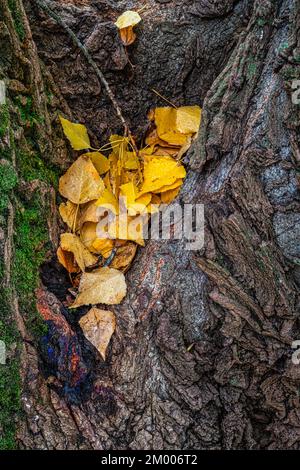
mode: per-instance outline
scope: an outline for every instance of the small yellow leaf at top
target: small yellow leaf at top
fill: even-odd
[[[59,116],[60,121],[62,125],[64,133],[70,142],[73,149],[78,150],[82,150],[90,148],[90,140],[85,126],[77,123],[73,123],[66,119],[61,116]]]
[[[137,12],[129,10],[120,15],[115,23],[118,29],[122,29],[130,26],[134,26],[140,22],[141,21],[141,17],[140,16]]]
[[[124,274],[115,269],[107,267],[102,267],[89,273],[87,272],[82,275],[79,286],[79,293],[74,303],[70,308],[76,308],[83,305],[94,305],[100,303],[110,305],[118,304],[122,301],[126,294],[127,288]]]
[[[79,323],[84,335],[91,344],[97,349],[104,360],[106,356],[106,351],[112,335],[115,331],[116,323],[115,316],[113,312],[106,310],[99,309],[94,306],[89,312],[80,319]]]
[[[108,159],[101,153],[99,152],[90,152],[82,155],[80,156],[85,156],[90,158],[92,162],[99,174],[100,175],[104,174],[108,171],[110,167]]]
[[[64,175],[60,178],[59,185],[59,190],[60,194],[75,204],[82,204],[98,198],[100,197],[104,189],[104,184],[92,162],[88,157],[80,156],[70,167]]]
[[[90,266],[96,263],[97,258],[91,254],[76,235],[69,233],[62,233],[61,236],[61,243],[60,245],[62,250],[73,253],[76,262],[82,271],[84,271],[86,267]]]

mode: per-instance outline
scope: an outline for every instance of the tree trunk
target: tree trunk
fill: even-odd
[[[63,30],[32,1],[17,0],[0,0],[0,75],[7,83],[7,103],[5,107],[6,125],[0,128],[1,167],[8,166],[19,179],[6,190],[1,219],[4,262],[5,332],[13,317],[21,339],[9,333],[7,371],[20,358],[22,414],[14,391],[10,413],[16,416],[16,444],[24,449],[299,449],[300,441],[299,367],[292,360],[292,343],[300,338],[297,311],[299,277],[299,213],[297,167],[300,158],[299,105],[292,103],[292,80],[300,77],[300,0],[153,1],[147,2],[134,45],[124,49],[113,23],[119,14],[133,6],[130,1],[112,2],[105,0],[73,0],[48,3],[83,42],[109,82],[135,136],[140,139],[147,129],[147,111],[165,103],[151,91],[152,87],[177,105],[200,104],[203,108],[201,131],[185,160],[188,174],[179,198],[180,202],[205,204],[205,245],[202,251],[186,251],[183,241],[150,241],[140,250],[127,276],[128,295],[116,309],[117,325],[105,363],[83,336],[77,323],[85,308],[69,312],[62,304],[69,286],[67,276],[54,258],[60,227],[56,212],[55,186],[59,176],[76,155],[67,150],[57,120],[57,110],[87,125],[95,146],[106,141],[109,135],[123,130],[104,89],[82,55]],[[9,447],[13,430],[8,429],[8,412],[3,410],[3,447]],[[48,319],[48,332],[44,334],[39,313]],[[56,352],[55,360],[48,359],[50,345]],[[33,306],[37,295],[39,315]],[[144,5],[137,1],[136,10]]]

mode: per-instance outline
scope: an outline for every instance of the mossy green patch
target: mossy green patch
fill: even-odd
[[[26,326],[34,335],[38,339],[46,330],[45,324],[37,312],[34,291],[37,287],[39,283],[39,268],[45,257],[47,249],[49,249],[47,222],[45,217],[41,213],[41,202],[38,192],[26,203],[19,209],[16,215],[15,228],[15,255],[13,267],[13,278],[15,287],[19,297],[22,310],[26,318]]]
[[[17,164],[19,172],[21,176],[25,181],[30,182],[36,179],[50,184],[56,188],[58,181],[58,173],[57,169],[49,164],[49,166],[46,166],[44,161],[38,151],[26,152],[21,149],[16,149]]]
[[[8,5],[12,15],[14,21],[15,29],[17,33],[20,40],[24,42],[25,36],[25,30],[22,17],[22,14],[18,3],[17,0],[8,0]]]
[[[6,104],[2,104],[1,106],[0,104],[0,138],[3,138],[8,128],[9,124],[9,114],[8,107]]]
[[[16,185],[18,181],[18,178],[16,173],[11,163],[7,161],[3,162],[0,162],[0,191],[8,192],[12,190]]]
[[[18,95],[14,100],[15,105],[18,107],[22,123],[27,124],[25,125],[29,128],[33,128],[36,123],[41,123],[43,122],[43,118],[36,113],[33,106],[33,101],[31,97],[27,96]]]
[[[0,339],[5,343],[7,359],[6,357],[6,363],[0,365],[0,421],[2,429],[0,436],[0,450],[6,450],[15,448],[15,419],[21,414],[20,397],[20,388],[19,359],[15,353],[11,359],[9,355],[11,348],[17,348],[18,344],[19,334],[14,324],[11,320],[11,292],[8,288],[0,287],[1,309],[0,332]],[[0,271],[4,272],[4,267],[2,263]]]

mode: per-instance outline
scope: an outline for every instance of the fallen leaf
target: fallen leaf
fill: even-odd
[[[135,41],[136,37],[136,35],[134,31],[132,26],[128,26],[128,27],[120,29],[120,36],[122,41],[125,46],[129,46],[130,45]]]
[[[101,208],[112,211],[113,213],[118,214],[118,202],[112,191],[108,189],[104,189],[104,190],[100,197],[95,203],[95,206]],[[98,212],[102,213],[99,211],[98,211]]]
[[[66,119],[61,116],[59,116],[60,121],[62,125],[64,133],[70,142],[73,149],[77,150],[81,150],[90,148],[90,140],[85,126],[81,124],[73,123]]]
[[[82,156],[77,159],[60,179],[59,184],[59,190],[60,194],[75,204],[82,204],[99,198],[105,188],[104,184],[97,171],[90,159],[86,156]]]
[[[181,179],[177,179],[175,182],[169,185],[162,186],[162,187],[155,191],[153,192],[161,193],[175,189],[181,186],[183,182],[183,180]]]
[[[115,316],[113,312],[106,310],[99,309],[94,307],[89,310],[89,312],[80,319],[79,323],[84,335],[90,343],[94,345],[101,355],[104,361],[106,356],[106,351],[112,335],[115,331],[116,323]]]
[[[130,26],[134,26],[139,23],[141,19],[140,15],[136,12],[134,11],[128,10],[118,17],[116,23],[115,21],[115,25],[119,28],[117,29],[122,29]]]
[[[82,271],[84,271],[86,267],[90,266],[96,263],[97,258],[91,254],[81,241],[76,235],[69,233],[62,233],[60,239],[60,245],[62,250],[73,253],[76,262]]]
[[[110,266],[111,267],[123,271],[121,272],[126,272],[129,268],[133,260],[137,250],[137,245],[133,242],[127,242],[126,245],[119,247],[114,257]]]
[[[93,200],[84,205],[80,216],[78,225],[80,227],[87,222],[92,222],[97,223],[99,220],[99,212],[98,207],[95,200]]]
[[[115,269],[107,267],[102,267],[90,273],[87,272],[82,275],[79,287],[79,293],[74,303],[70,308],[76,308],[83,305],[97,304],[99,303],[111,305],[119,304],[126,295],[126,284],[124,274]]]
[[[73,253],[66,251],[64,251],[60,246],[57,250],[57,256],[59,263],[66,268],[69,273],[74,273],[79,272],[79,267],[77,264]]]
[[[76,231],[79,227],[80,211],[80,207],[70,201],[65,202],[67,203],[61,203],[59,207],[59,212],[63,220],[68,226],[71,230],[75,230]],[[75,224],[75,220],[76,218],[76,222]]]
[[[201,108],[198,106],[186,106],[178,108],[166,107],[160,107],[155,109],[155,123],[157,127],[157,131],[158,137],[172,145],[178,145],[182,146],[186,144],[189,135],[197,133],[200,125],[201,115]]]
[[[137,12],[133,11],[126,11],[121,16],[120,15],[115,23],[115,24],[118,28],[120,30],[120,34],[122,41],[124,45],[128,45],[132,44],[135,40],[136,39],[136,35],[133,30],[133,27],[141,21],[141,17],[140,16]]]
[[[110,166],[108,160],[104,155],[99,152],[90,152],[82,155],[80,156],[84,156],[89,157],[99,174],[100,175],[104,174],[108,171]]]
[[[180,190],[180,185],[179,187],[166,191],[161,194],[161,199],[162,203],[166,204],[170,204],[177,196]]]
[[[176,180],[184,178],[186,176],[186,172],[183,166],[170,157],[154,157],[145,162],[144,167],[144,181],[140,192],[141,194],[145,193],[158,191],[161,187],[172,185]]]
[[[104,258],[109,258],[111,254],[112,250],[114,246],[114,242],[112,239],[108,238],[100,239],[102,238],[97,238],[93,241],[92,246],[92,250],[93,252],[101,254]]]

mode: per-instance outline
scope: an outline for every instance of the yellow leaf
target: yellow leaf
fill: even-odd
[[[126,284],[124,274],[113,268],[104,267],[95,270],[90,273],[83,273],[79,286],[79,293],[74,303],[70,308],[76,308],[83,305],[97,304],[99,303],[111,305],[119,304],[126,295]]]
[[[106,351],[112,335],[115,331],[116,323],[115,316],[113,312],[106,310],[104,310],[93,307],[89,312],[80,319],[79,323],[84,335],[87,339],[99,352],[104,360],[106,356]]]
[[[186,144],[188,136],[197,132],[200,126],[201,112],[201,108],[197,106],[185,106],[177,109],[170,107],[155,108],[155,121],[157,128],[157,133],[159,138],[173,145],[178,145],[182,146]]]
[[[92,244],[93,250],[91,251],[93,251],[100,254],[105,258],[109,258],[110,255],[114,246],[114,241],[108,238],[104,239],[96,238]]]
[[[173,185],[177,179],[181,179],[186,176],[186,172],[183,166],[170,157],[152,157],[149,161],[145,161],[144,168],[144,181],[140,193],[154,192],[165,186]]]
[[[87,249],[91,252],[97,254],[101,254],[104,258],[108,258],[110,256],[112,249],[114,245],[114,241],[108,238],[98,238],[97,233],[97,223],[90,222],[86,222],[82,227],[80,235],[82,242]]]
[[[125,273],[129,268],[132,262],[137,250],[137,245],[133,242],[126,242],[126,244],[125,245],[118,248],[116,254],[113,259],[111,263],[110,267],[120,270]]]
[[[137,194],[137,189],[134,184],[133,182],[129,182],[120,186],[120,195],[125,197],[126,199],[126,204],[127,206],[135,202],[135,201]]]
[[[176,198],[180,190],[180,187],[179,187],[163,192],[161,195],[161,197],[162,203],[169,204]]]
[[[92,162],[99,174],[100,175],[104,174],[108,171],[110,167],[108,159],[105,156],[99,152],[90,152],[82,155],[80,156],[85,156],[90,158]]]
[[[138,196],[135,201],[136,203],[140,204],[144,204],[146,206],[150,203],[152,198],[152,194],[150,193],[145,193],[141,195],[138,194]]]
[[[151,201],[152,196],[151,193],[145,193],[136,198],[134,203],[129,205],[128,208],[128,215],[133,216],[139,213],[142,213],[147,212],[147,207]]]
[[[140,16],[137,12],[128,10],[130,11],[125,12],[117,18],[117,20],[115,23],[119,30],[130,26],[134,26],[140,22],[141,21],[141,17]]]
[[[71,230],[75,229],[75,231],[79,228],[80,210],[77,205],[71,202],[72,201],[68,201],[65,203],[61,203],[59,207],[59,212],[63,220],[68,226]],[[75,222],[75,218],[76,220],[76,225]]]
[[[82,227],[80,233],[80,238],[85,247],[90,251],[93,251],[93,242],[96,240],[97,236],[96,230],[97,226],[97,223],[93,222],[85,222]]]
[[[116,198],[112,192],[108,189],[104,189],[103,193],[102,194],[99,199],[95,202],[95,205],[100,208],[105,208],[103,209],[111,210],[113,213],[118,214],[118,202]]]
[[[128,170],[135,170],[139,168],[139,164],[138,159],[135,153],[127,151],[125,154],[124,161],[124,168]]]
[[[83,207],[81,215],[79,221],[79,227],[81,227],[84,223],[89,222],[93,222],[95,223],[99,221],[98,206],[97,208],[96,201],[94,200],[89,202]]]
[[[123,216],[116,217],[113,221],[108,227],[108,231],[110,238],[115,239],[126,240],[130,240],[134,241],[140,245],[144,247],[143,230],[143,225],[148,219],[148,214],[143,214],[137,217],[130,217],[126,216],[126,222],[123,218]]]
[[[177,188],[181,186],[183,182],[183,180],[182,179],[178,179],[172,184],[163,186],[154,192],[160,193],[164,193],[164,192],[172,190]]]
[[[96,169],[89,158],[84,156],[82,156],[77,159],[60,179],[59,184],[59,190],[60,194],[75,204],[82,204],[98,198],[100,197],[104,189],[104,184]]]
[[[201,108],[198,106],[184,106],[176,109],[176,131],[180,132],[184,134],[193,134],[198,132],[200,124],[201,118]]]
[[[66,251],[73,253],[75,259],[78,265],[83,272],[86,267],[90,266],[96,263],[97,258],[90,253],[86,248],[81,241],[76,235],[69,233],[61,234],[61,250]]]
[[[81,150],[90,148],[90,140],[85,126],[81,124],[73,123],[66,119],[61,116],[59,116],[63,129],[64,133],[70,142],[73,149],[77,150]]]
[[[61,246],[57,250],[57,257],[59,262],[66,268],[69,273],[74,273],[79,272],[79,268],[75,260],[73,253],[66,251],[62,250]]]

